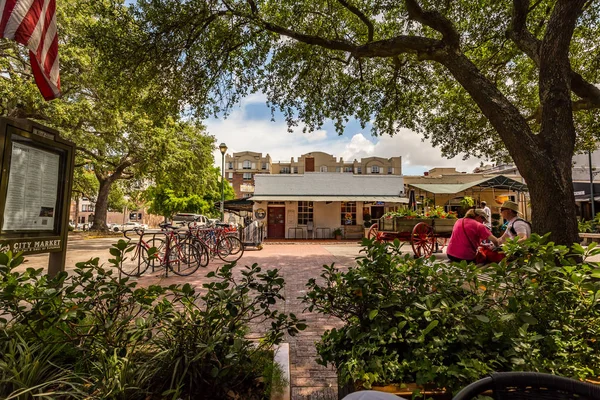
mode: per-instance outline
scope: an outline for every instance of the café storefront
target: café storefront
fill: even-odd
[[[385,212],[395,210],[409,202],[403,191],[404,184],[402,176],[374,176],[337,173],[307,173],[300,175],[257,175],[255,179],[256,186],[254,195],[251,199],[254,203],[253,210],[254,218],[263,222],[267,227],[267,237],[273,239],[327,239],[332,238],[336,230],[340,229],[345,239],[357,239],[363,236],[365,220],[382,216]]]

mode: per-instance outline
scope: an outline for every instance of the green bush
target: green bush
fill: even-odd
[[[373,384],[403,383],[432,384],[454,391],[494,371],[510,371],[515,370],[549,372],[581,379],[600,376],[600,280],[600,269],[593,263],[576,261],[600,253],[599,249],[590,246],[587,250],[576,244],[570,249],[547,242],[547,237],[534,236],[523,244],[509,243],[504,246],[509,259],[484,267],[463,262],[450,264],[401,254],[399,242],[388,244],[365,240],[364,256],[357,258],[358,266],[343,272],[332,266],[325,266],[320,279],[310,279],[304,300],[309,310],[339,317],[344,323],[343,327],[326,331],[317,345],[320,365],[334,365],[342,382],[352,381],[368,388]]]
[[[56,399],[86,398],[111,399],[205,399],[215,399],[236,397],[251,399],[268,398],[267,388],[277,387],[277,382],[269,382],[273,372],[272,347],[283,339],[284,332],[293,335],[306,326],[292,314],[284,314],[275,309],[277,302],[283,299],[284,280],[276,270],[263,271],[256,265],[242,269],[240,279],[233,276],[235,264],[226,265],[209,274],[211,281],[198,292],[188,284],[182,285],[140,287],[128,278],[121,278],[112,272],[128,250],[125,242],[120,240],[111,250],[114,259],[108,269],[98,265],[98,258],[78,265],[71,276],[63,272],[52,278],[30,267],[23,272],[14,269],[23,262],[23,257],[0,253],[0,327],[4,333],[0,337],[0,398],[28,399],[34,396]],[[247,337],[251,325],[259,322],[270,324],[258,342]],[[28,366],[22,374],[20,365]]]

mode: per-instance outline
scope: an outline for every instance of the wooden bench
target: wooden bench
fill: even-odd
[[[587,245],[592,242],[596,242],[600,243],[600,233],[579,233],[580,238],[582,239],[582,243],[583,245]]]

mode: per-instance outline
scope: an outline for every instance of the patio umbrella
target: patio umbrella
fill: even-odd
[[[416,198],[414,189],[411,189],[409,193],[409,195],[408,208],[416,211]]]

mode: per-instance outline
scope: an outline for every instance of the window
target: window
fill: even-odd
[[[339,172],[337,173],[341,172],[341,167],[336,167],[336,172]]]
[[[234,163],[233,162],[229,162],[227,163],[228,165],[228,169],[234,169],[234,165],[233,167]]]
[[[290,167],[281,167],[280,173],[283,174],[289,174],[290,172]]]
[[[388,167],[388,174],[393,174],[394,170],[393,172],[393,167]]]
[[[82,207],[82,212],[94,212],[94,205],[90,204],[83,204]]]
[[[298,201],[298,225],[306,225],[309,221],[313,221],[313,201]]]
[[[359,174],[362,174],[362,167],[358,166],[360,167],[357,167],[357,172],[355,173]]]
[[[296,174],[298,173],[298,167],[293,167],[293,173]]]
[[[233,172],[229,172],[228,175],[228,179],[233,179]]]
[[[254,194],[250,193],[244,193],[243,196],[243,198],[247,198],[252,196]]]
[[[252,173],[243,173],[243,180],[252,180]]]
[[[245,161],[243,161],[243,169],[251,169],[251,161],[247,160]]]
[[[374,174],[378,174],[380,173],[380,169],[379,166],[375,165],[373,166],[372,167],[371,172]]]
[[[356,225],[356,202],[341,202],[341,225]]]
[[[327,166],[321,166],[320,168],[320,172],[327,172]]]
[[[268,168],[268,163],[264,162],[262,164],[262,170],[267,170]]]
[[[351,173],[353,172],[353,168],[352,167],[348,167],[348,165],[346,168],[345,166],[343,171],[346,173]]]

